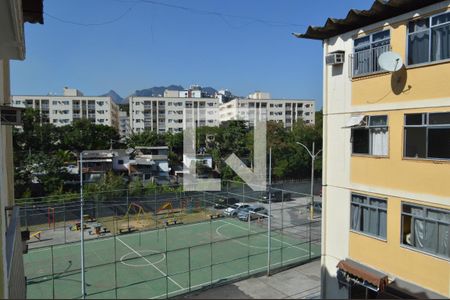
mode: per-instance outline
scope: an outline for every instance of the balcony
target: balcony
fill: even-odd
[[[357,77],[376,73],[385,72],[381,68],[378,63],[378,58],[381,54],[391,50],[391,45],[384,45],[382,46],[373,48],[356,52],[350,55],[351,71],[351,77]]]

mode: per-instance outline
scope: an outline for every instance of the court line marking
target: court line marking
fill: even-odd
[[[224,224],[216,228],[216,234],[223,238],[224,238],[227,240],[231,240],[240,244],[246,247],[260,249],[267,250],[267,247],[255,246],[238,241],[240,240],[235,240],[235,238],[231,238],[224,235],[220,233],[219,229],[220,229],[225,226],[229,226],[229,224]],[[245,238],[245,235],[244,237],[241,238]],[[239,236],[238,238],[240,238]]]
[[[263,266],[258,268],[247,271],[242,272],[227,276],[213,281],[209,281],[194,285],[190,287],[191,289],[203,286],[211,285],[218,282],[223,281],[221,280],[232,278],[243,274],[250,273],[261,270],[266,269],[267,269],[267,266]],[[189,287],[167,293],[167,295],[171,295],[172,294],[178,293],[185,290],[189,290]],[[282,261],[287,263],[287,262],[300,259],[308,256],[310,255],[305,255],[301,256],[284,261]],[[157,299],[166,296],[166,293],[160,295],[147,299]],[[281,263],[282,262],[277,262],[270,265],[273,266],[280,265]]]
[[[301,250],[306,253],[309,253],[309,251],[284,241],[282,241],[276,238],[272,237],[270,238],[276,241],[280,242],[297,249]],[[231,223],[223,220],[220,220],[220,221],[228,224],[231,225],[235,226],[244,230],[248,231],[248,228],[243,227],[236,224]],[[259,232],[255,232],[257,231],[250,230],[251,232],[256,233],[261,233]]]
[[[173,283],[179,287],[179,288],[184,289],[179,283],[174,280],[169,276],[161,270],[155,265],[150,261],[144,257],[138,252],[133,248],[120,239],[121,238],[116,237],[117,241],[118,240],[124,245],[136,254],[143,259],[152,266],[164,276],[168,279]]]
[[[125,262],[124,263],[124,259],[134,253],[132,252],[128,252],[130,253],[125,254],[120,258],[120,262],[125,265],[132,267],[144,267],[149,266],[149,264],[141,265],[130,264]],[[139,252],[144,252],[155,254],[162,254],[162,258],[154,263],[155,264],[157,264],[165,260],[166,258],[166,254],[159,251],[148,249],[150,250],[142,250]]]

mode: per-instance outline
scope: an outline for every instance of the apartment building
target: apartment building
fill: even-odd
[[[220,105],[219,112],[220,121],[222,122],[232,120],[248,120],[251,127],[261,115],[264,113],[269,121],[274,121],[283,123],[285,128],[291,128],[296,121],[302,120],[307,124],[315,124],[315,100],[289,99],[270,99],[270,94],[266,93],[257,92],[257,95],[253,94],[246,98],[237,98]]]
[[[147,130],[151,130],[159,133],[168,132],[182,132],[185,127],[186,122],[190,122],[197,127],[210,126],[219,126],[219,101],[215,98],[202,98],[200,93],[195,97],[191,97],[196,94],[190,93],[190,97],[159,97],[130,97],[129,102],[129,110],[131,133],[138,133]]]
[[[306,33],[296,35],[301,38],[321,40],[323,44],[324,135],[323,172],[322,258],[322,298],[372,298],[379,297],[398,298],[450,298],[450,248],[449,244],[450,210],[450,33],[450,1],[391,0],[387,1],[375,1],[368,11],[351,10],[345,19],[329,18],[323,27],[309,27]],[[383,56],[393,67],[390,72],[380,66],[379,57],[384,52],[394,52]],[[398,54],[402,60],[395,59]]]
[[[98,97],[100,96],[85,96],[79,90],[65,87],[63,95],[16,95],[12,96],[12,105],[16,107],[28,108],[32,108],[39,111],[41,115],[41,123],[50,123],[56,126],[63,126],[71,124],[73,121],[85,118],[98,125],[104,125],[119,128],[119,109],[117,104],[108,96]]]
[[[119,111],[119,133],[121,137],[127,137],[129,136],[131,131],[130,124],[130,120],[126,111]]]

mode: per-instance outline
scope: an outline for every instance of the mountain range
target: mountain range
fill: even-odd
[[[113,90],[109,90],[111,91],[99,96],[109,96],[118,104],[127,104],[129,97],[135,96],[148,97],[163,97],[165,89],[171,90],[175,90],[179,91],[186,90],[180,85],[170,85],[168,86],[159,86],[138,90],[124,98],[117,93]],[[213,96],[218,91],[211,87],[201,87],[202,92],[209,96]]]

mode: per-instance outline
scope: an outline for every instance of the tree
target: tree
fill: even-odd
[[[41,153],[30,154],[26,158],[23,166],[16,169],[16,185],[23,190],[23,186],[29,186],[33,183],[40,183],[46,195],[54,192],[63,190],[64,179],[67,178],[68,173],[64,167],[64,162],[59,156],[50,156],[45,153],[39,152]]]
[[[130,136],[127,140],[127,144],[129,147],[146,146],[162,146],[166,145],[164,137],[164,135],[156,133],[155,131],[149,130],[145,130],[144,132],[140,133],[135,133]]]

